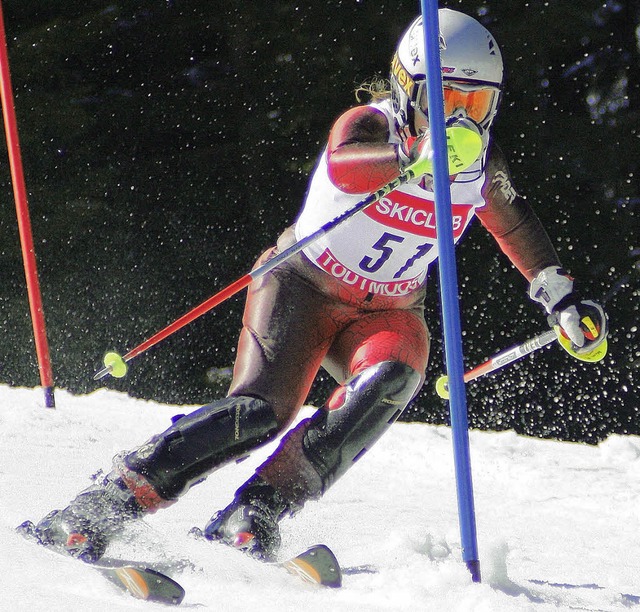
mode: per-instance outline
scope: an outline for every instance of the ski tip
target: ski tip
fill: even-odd
[[[330,549],[326,545],[318,544],[293,558],[283,563],[283,565],[289,572],[298,576],[307,582],[331,588],[338,588],[342,586],[342,574],[338,560]]]
[[[182,586],[168,576],[148,567],[125,566],[119,567],[107,567],[99,565],[93,566],[113,583],[125,590],[131,595],[138,599],[171,605],[179,605],[185,597],[185,591]]]
[[[35,533],[35,527],[34,523],[30,520],[26,520],[15,528],[16,533],[28,537]]]
[[[27,540],[39,544],[44,544],[37,532],[36,526],[31,520],[26,520],[15,528],[15,532],[20,535]]]

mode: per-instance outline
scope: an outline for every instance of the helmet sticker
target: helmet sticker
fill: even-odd
[[[394,76],[399,84],[408,96],[411,96],[414,85],[414,81],[410,75],[401,64],[397,52],[393,58],[391,68],[392,75]]]

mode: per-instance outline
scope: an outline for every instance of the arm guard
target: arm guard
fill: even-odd
[[[387,184],[401,173],[397,146],[388,142],[389,132],[387,120],[382,113],[369,106],[359,106],[346,111],[335,123],[329,136],[327,150],[328,172],[331,182],[342,191],[350,194],[363,193],[370,193]]]

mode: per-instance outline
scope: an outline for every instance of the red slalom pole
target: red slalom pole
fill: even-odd
[[[7,146],[10,164],[13,188],[28,294],[41,382],[44,389],[46,408],[55,408],[55,401],[53,389],[53,376],[38,278],[23,168],[22,164],[10,75],[8,54],[1,0],[0,1],[0,89]]]

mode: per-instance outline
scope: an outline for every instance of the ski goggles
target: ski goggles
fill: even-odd
[[[443,84],[444,110],[446,118],[454,116],[462,110],[467,116],[479,125],[486,119],[493,109],[500,91],[496,86],[471,84],[457,81],[445,80]],[[428,107],[426,82],[422,81],[418,87],[417,98],[417,108],[428,117]]]

